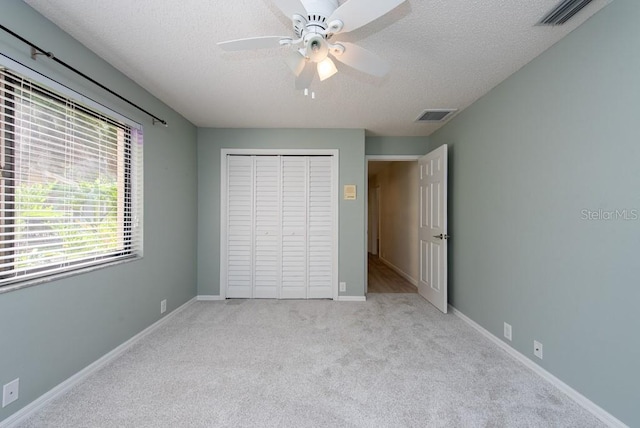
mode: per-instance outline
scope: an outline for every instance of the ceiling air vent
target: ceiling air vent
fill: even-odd
[[[417,119],[416,122],[442,122],[446,119],[450,117],[453,113],[457,111],[457,109],[428,109],[423,111]]]
[[[538,24],[541,25],[560,25],[564,24],[592,1],[593,0],[563,0],[553,9],[540,20]]]

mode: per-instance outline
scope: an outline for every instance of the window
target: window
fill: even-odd
[[[141,255],[142,247],[142,133],[140,127],[109,116],[104,112],[77,101],[82,96],[70,97],[62,93],[75,93],[57,84],[51,86],[67,90],[63,92],[43,85],[23,75],[0,66],[0,264],[0,287],[28,279],[62,273]]]

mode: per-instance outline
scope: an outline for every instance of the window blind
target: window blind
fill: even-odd
[[[79,103],[74,98],[56,91],[17,72],[0,68],[0,166],[2,174],[0,181],[0,286],[32,278],[55,274],[142,255],[142,130],[111,117],[106,113]]]

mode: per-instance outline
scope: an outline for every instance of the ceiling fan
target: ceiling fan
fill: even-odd
[[[355,69],[374,76],[383,77],[389,70],[389,65],[375,54],[352,43],[344,42],[331,42],[334,35],[350,32],[367,24],[384,15],[407,0],[349,0],[339,6],[337,0],[273,0],[278,8],[292,21],[295,38],[284,36],[272,36],[245,38],[216,43],[223,49],[227,51],[249,50],[285,46],[290,46],[294,48],[285,61],[296,76],[296,89],[305,89],[309,87],[317,73],[321,81],[330,77],[336,73],[337,69],[330,56]]]

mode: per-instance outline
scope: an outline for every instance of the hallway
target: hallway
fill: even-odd
[[[381,261],[377,255],[373,255],[369,252],[368,257],[368,293],[418,293],[417,287],[412,284]]]

